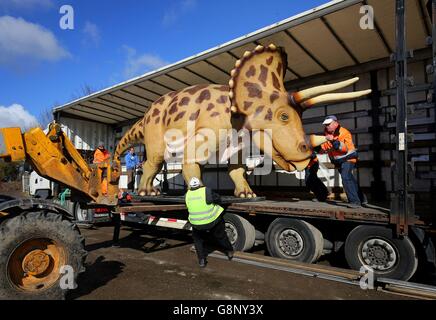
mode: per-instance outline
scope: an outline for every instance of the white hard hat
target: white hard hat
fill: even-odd
[[[200,181],[197,177],[193,177],[192,179],[191,177],[189,184],[190,188],[196,188],[200,186]]]

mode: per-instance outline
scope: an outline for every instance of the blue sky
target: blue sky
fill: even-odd
[[[80,89],[87,84],[96,91],[159,67],[182,59],[312,8],[329,1],[326,0],[232,0],[210,1],[202,0],[71,0],[67,1],[49,0],[0,0],[0,120],[0,127],[19,121],[25,122],[57,104],[63,104],[82,94]],[[63,4],[71,5],[74,10],[74,30],[62,30],[58,24],[62,16],[59,11]]]

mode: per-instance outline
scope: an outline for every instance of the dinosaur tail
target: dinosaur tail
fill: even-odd
[[[124,135],[119,142],[117,146],[116,150],[114,154],[114,159],[118,161],[120,160],[120,156],[132,145],[136,143],[144,143],[144,118],[142,118],[142,119],[135,123]]]

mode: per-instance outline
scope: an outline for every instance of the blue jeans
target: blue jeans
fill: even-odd
[[[341,164],[339,168],[339,172],[341,175],[343,186],[349,203],[360,205],[367,202],[365,195],[361,191],[355,178],[353,175],[353,170],[356,164],[346,161]]]

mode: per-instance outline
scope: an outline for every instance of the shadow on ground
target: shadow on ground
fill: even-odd
[[[88,245],[86,247],[86,251],[91,252],[103,248],[114,247],[127,248],[139,250],[148,253],[184,246],[187,244],[192,243],[192,239],[189,233],[185,231],[175,230],[162,230],[155,228],[150,228],[146,226],[140,229],[128,227],[122,227],[122,233],[129,233],[127,236],[120,238],[116,244],[111,240]],[[170,243],[172,239],[177,241],[177,243]]]
[[[104,256],[98,256],[93,263],[85,263],[86,271],[86,282],[82,274],[78,278],[77,284],[78,284],[77,289],[70,291],[67,296],[67,299],[76,299],[84,295],[87,295],[95,290],[100,287],[104,286],[113,279],[123,272],[124,264],[118,261],[106,261]]]

